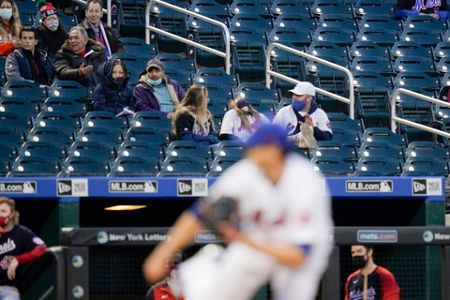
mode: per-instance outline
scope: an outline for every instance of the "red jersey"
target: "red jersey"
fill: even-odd
[[[400,300],[400,289],[393,274],[385,268],[378,266],[370,275],[364,276],[361,272],[361,268],[348,276],[345,286],[345,300]]]

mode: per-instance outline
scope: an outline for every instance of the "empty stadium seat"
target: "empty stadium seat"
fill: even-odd
[[[371,128],[367,128],[363,134],[361,138],[361,143],[368,142],[383,142],[394,146],[396,145],[404,147],[406,146],[407,142],[406,138],[402,135],[394,133],[387,128],[373,127]]]
[[[74,100],[69,98],[57,97],[48,97],[44,103],[41,107],[41,111],[54,112],[59,113],[63,113],[75,117],[80,117],[85,115],[87,111],[86,105],[85,105]]]
[[[388,157],[361,157],[357,163],[355,172],[353,176],[398,176],[401,174],[401,170],[400,163],[395,160]]]
[[[233,157],[219,157],[221,156],[214,158],[214,160],[210,163],[209,164],[209,170],[210,170],[207,175],[208,176],[219,176],[227,169],[239,160],[239,158]]]
[[[30,102],[38,103],[43,101],[47,96],[47,92],[45,88],[41,88],[40,86],[36,84],[32,81],[24,80],[11,80],[6,82],[1,91],[1,99],[11,98],[15,98],[19,97],[25,99],[26,99]]]
[[[32,141],[37,141],[46,142],[57,145],[68,145],[73,142],[73,137],[72,135],[62,131],[58,128],[52,127],[38,127],[34,126],[30,131],[27,136],[27,140]]]
[[[409,157],[406,161],[403,167],[403,171],[401,175],[404,176],[448,176],[449,174],[448,164],[446,160],[438,160],[431,157]]]
[[[128,119],[129,127],[143,127],[157,129],[155,130],[170,132],[172,127],[172,123],[171,120],[166,118],[159,113],[151,111],[139,111],[132,116]]]
[[[405,150],[405,154],[406,158],[425,157],[431,157],[435,159],[442,160],[448,160],[450,155],[449,150],[433,142],[425,141],[414,141],[409,143],[408,147]]]
[[[209,159],[211,155],[209,148],[203,146],[193,141],[181,140],[175,140],[170,143],[165,150],[165,157],[174,157],[183,158],[187,157],[192,159],[201,161]]]
[[[78,140],[74,142],[71,146],[67,148],[67,155],[73,157],[86,157],[95,159],[101,161],[105,162],[114,157],[114,151],[111,145],[106,144],[102,144],[94,141],[86,141],[86,142]]]
[[[109,167],[107,162],[103,162],[91,157],[85,157],[71,156],[66,158],[61,164],[61,170],[58,174],[58,176],[106,176],[109,171]]]
[[[348,52],[351,59],[357,57],[369,56],[385,58],[389,59],[389,52],[387,47],[381,46],[376,43],[372,41],[360,41],[358,40],[353,43],[349,49]]]
[[[80,131],[76,133],[76,140],[79,141],[86,142],[91,141],[107,145],[110,147],[117,145],[123,141],[122,132],[115,130],[110,130],[107,128],[90,127],[80,128]]]
[[[167,132],[164,132],[149,128],[139,127],[133,127],[129,128],[126,134],[126,140],[144,142],[151,144],[156,145],[162,146],[167,144],[169,140],[169,136]]]
[[[191,158],[187,157],[180,158],[176,157],[168,157],[163,161],[161,163],[161,169],[158,176],[162,176],[166,177],[171,176],[205,176],[208,171],[206,160],[204,162],[200,162]]]
[[[381,142],[364,142],[361,146],[358,151],[358,157],[385,157],[396,160],[400,162],[404,162],[404,156],[403,147],[393,146],[389,144]]]
[[[75,117],[71,117],[70,115],[62,113],[52,112],[41,112],[34,118],[33,122],[34,126],[43,128],[47,127],[51,127],[58,128],[63,131],[70,135],[76,129],[80,128],[80,124],[79,119]]]
[[[44,158],[48,160],[59,160],[65,158],[66,154],[65,150],[63,145],[52,144],[48,142],[34,141],[25,141],[21,146],[18,151],[18,155],[24,157],[37,157]]]
[[[155,45],[148,45],[146,44],[144,39],[133,37],[121,37],[121,41],[126,53],[129,53],[148,60],[149,59],[153,57],[157,54],[157,50]]]
[[[110,166],[111,171],[109,172],[108,176],[155,176],[159,171],[158,163],[158,159],[150,160],[138,157],[127,157],[121,156],[112,162]]]
[[[279,96],[277,91],[275,90],[268,89],[264,84],[260,83],[245,82],[241,84],[234,90],[234,94],[246,98],[250,102],[258,101],[262,103],[270,103],[277,104],[279,101]]]
[[[354,166],[353,162],[349,161],[345,161],[339,158],[335,157],[320,157],[316,156],[310,161],[315,165],[315,169],[322,172],[326,176],[348,176],[354,173]]]
[[[106,111],[89,111],[82,120],[82,124],[81,124],[83,128],[105,128],[111,131],[120,131],[127,127],[126,119],[115,116],[113,113]]]
[[[69,98],[81,103],[89,103],[92,98],[92,94],[93,90],[89,89],[82,85],[78,82],[74,81],[59,80],[55,80],[49,88],[48,95],[54,97],[58,97]]]
[[[332,141],[318,141],[316,146],[314,149],[310,149],[313,159],[321,157],[327,158],[331,157],[334,158],[338,158],[344,161],[356,161],[358,158],[358,154],[353,146],[344,146],[336,141],[330,140]]]
[[[163,152],[161,147],[157,145],[153,145],[145,142],[135,141],[131,141],[127,140],[122,143],[117,149],[117,157],[135,157],[145,159],[151,161],[155,159],[163,158]]]
[[[55,176],[59,170],[59,166],[56,160],[49,158],[38,157],[24,156],[20,156],[12,163],[11,170],[8,174],[8,176],[13,177],[30,177],[51,176]]]

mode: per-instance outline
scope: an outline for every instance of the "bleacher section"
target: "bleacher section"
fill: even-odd
[[[354,77],[356,120],[347,117],[348,107],[318,94],[317,101],[330,115],[334,137],[332,141],[318,143],[317,148],[299,150],[328,176],[414,175],[448,175],[449,149],[448,140],[404,125],[399,125],[396,133],[389,132],[391,92],[397,88],[405,88],[436,98],[441,88],[448,84],[447,68],[450,63],[450,31],[447,21],[436,21],[428,16],[414,16],[405,21],[394,19],[392,6],[395,1],[297,0],[242,0],[228,1],[202,0],[168,2],[225,23],[230,30],[232,42],[232,74],[224,73],[224,60],[152,32],[150,45],[143,43],[145,0],[121,0],[119,4],[119,29],[127,53],[114,56],[126,61],[131,77],[130,84],[135,85],[148,58],[157,57],[163,61],[168,75],[181,83],[186,88],[193,84],[208,86],[210,98],[209,108],[219,128],[229,99],[242,94],[260,111],[272,118],[277,110],[290,102],[287,91],[292,85],[274,78],[270,90],[262,83],[265,77],[265,52],[270,42],[277,42],[336,63],[350,69]],[[170,140],[171,122],[151,113],[140,113],[128,118],[119,118],[105,112],[91,111],[91,91],[73,82],[57,81],[46,90],[27,82],[8,82],[2,89],[0,101],[0,133],[3,137],[1,171],[4,176],[137,176],[141,175],[164,176],[186,175],[217,176],[242,155],[240,151],[233,152],[231,157],[219,155],[229,144],[222,143],[210,149],[202,149]],[[348,86],[342,73],[277,49],[272,58],[273,70],[298,80],[312,80],[317,87],[344,96],[348,95]],[[160,28],[222,51],[225,47],[222,31],[200,20],[154,5],[151,9],[151,23]],[[446,130],[449,118],[447,109],[402,94],[397,100],[397,115],[419,123]],[[24,20],[37,24],[28,1],[17,1]],[[74,4],[74,16],[61,15],[66,24],[74,24],[80,21],[80,5]],[[428,150],[442,154],[430,156]]]

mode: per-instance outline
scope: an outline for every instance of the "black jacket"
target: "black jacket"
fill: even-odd
[[[107,36],[108,38],[108,42],[111,49],[111,55],[115,53],[124,53],[125,51],[121,42],[118,35],[115,30],[108,26],[104,24],[104,28]],[[85,28],[85,29],[90,39],[96,40],[95,34],[93,30],[89,25],[86,19],[81,23],[79,25]]]
[[[68,39],[62,47],[55,55],[54,65],[57,73],[57,77],[61,80],[70,80],[77,81],[87,87],[94,86],[98,83],[98,79],[95,73],[95,71],[101,64],[107,60],[104,51],[104,47],[100,44],[93,40],[89,39],[86,48],[87,52],[93,50],[94,52],[86,58],[83,57],[79,54],[74,53],[70,47]],[[79,68],[82,63],[93,66],[94,71],[86,75],[79,75]]]
[[[43,49],[47,52],[50,57],[54,58],[55,53],[60,49],[69,36],[62,26],[61,22],[57,30],[53,32],[47,29],[42,23],[37,32],[39,42],[37,47]]]

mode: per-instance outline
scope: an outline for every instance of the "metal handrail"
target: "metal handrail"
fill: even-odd
[[[296,84],[300,81],[289,77],[277,72],[271,70],[270,67],[271,66],[270,61],[272,51],[274,48],[278,48],[287,52],[312,60],[329,67],[345,73],[348,79],[350,89],[349,98],[346,98],[327,91],[319,88],[315,87],[316,92],[334,99],[338,100],[347,104],[349,104],[349,114],[351,119],[354,119],[355,115],[355,111],[354,82],[352,73],[346,68],[336,64],[320,58],[284,45],[279,43],[271,43],[268,47],[266,53],[266,86],[270,89],[270,76],[276,77],[294,84]]]
[[[145,13],[145,40],[147,44],[150,44],[150,31],[153,31],[157,33],[192,46],[221,57],[225,58],[225,70],[227,74],[230,74],[231,64],[230,46],[231,40],[229,31],[226,25],[216,20],[206,17],[202,15],[174,5],[158,0],[151,0],[147,2]],[[152,3],[156,3],[160,5],[184,14],[189,15],[201,20],[212,24],[221,27],[224,33],[225,37],[225,53],[203,45],[188,39],[184,38],[150,25],[150,9]]]
[[[102,8],[103,13],[106,13],[107,15],[107,24],[110,28],[112,26],[112,22],[111,7],[111,1],[113,0],[107,0],[107,9]],[[81,4],[86,5],[87,1],[79,0],[71,0],[74,2]]]
[[[407,89],[402,88],[394,89],[391,99],[391,131],[395,133],[397,128],[397,123],[399,123],[429,132],[448,138],[450,138],[450,133],[437,129],[418,123],[396,116],[396,100],[400,94],[405,94],[419,99],[424,101],[443,106],[450,108],[450,103],[427,96],[418,93]]]

